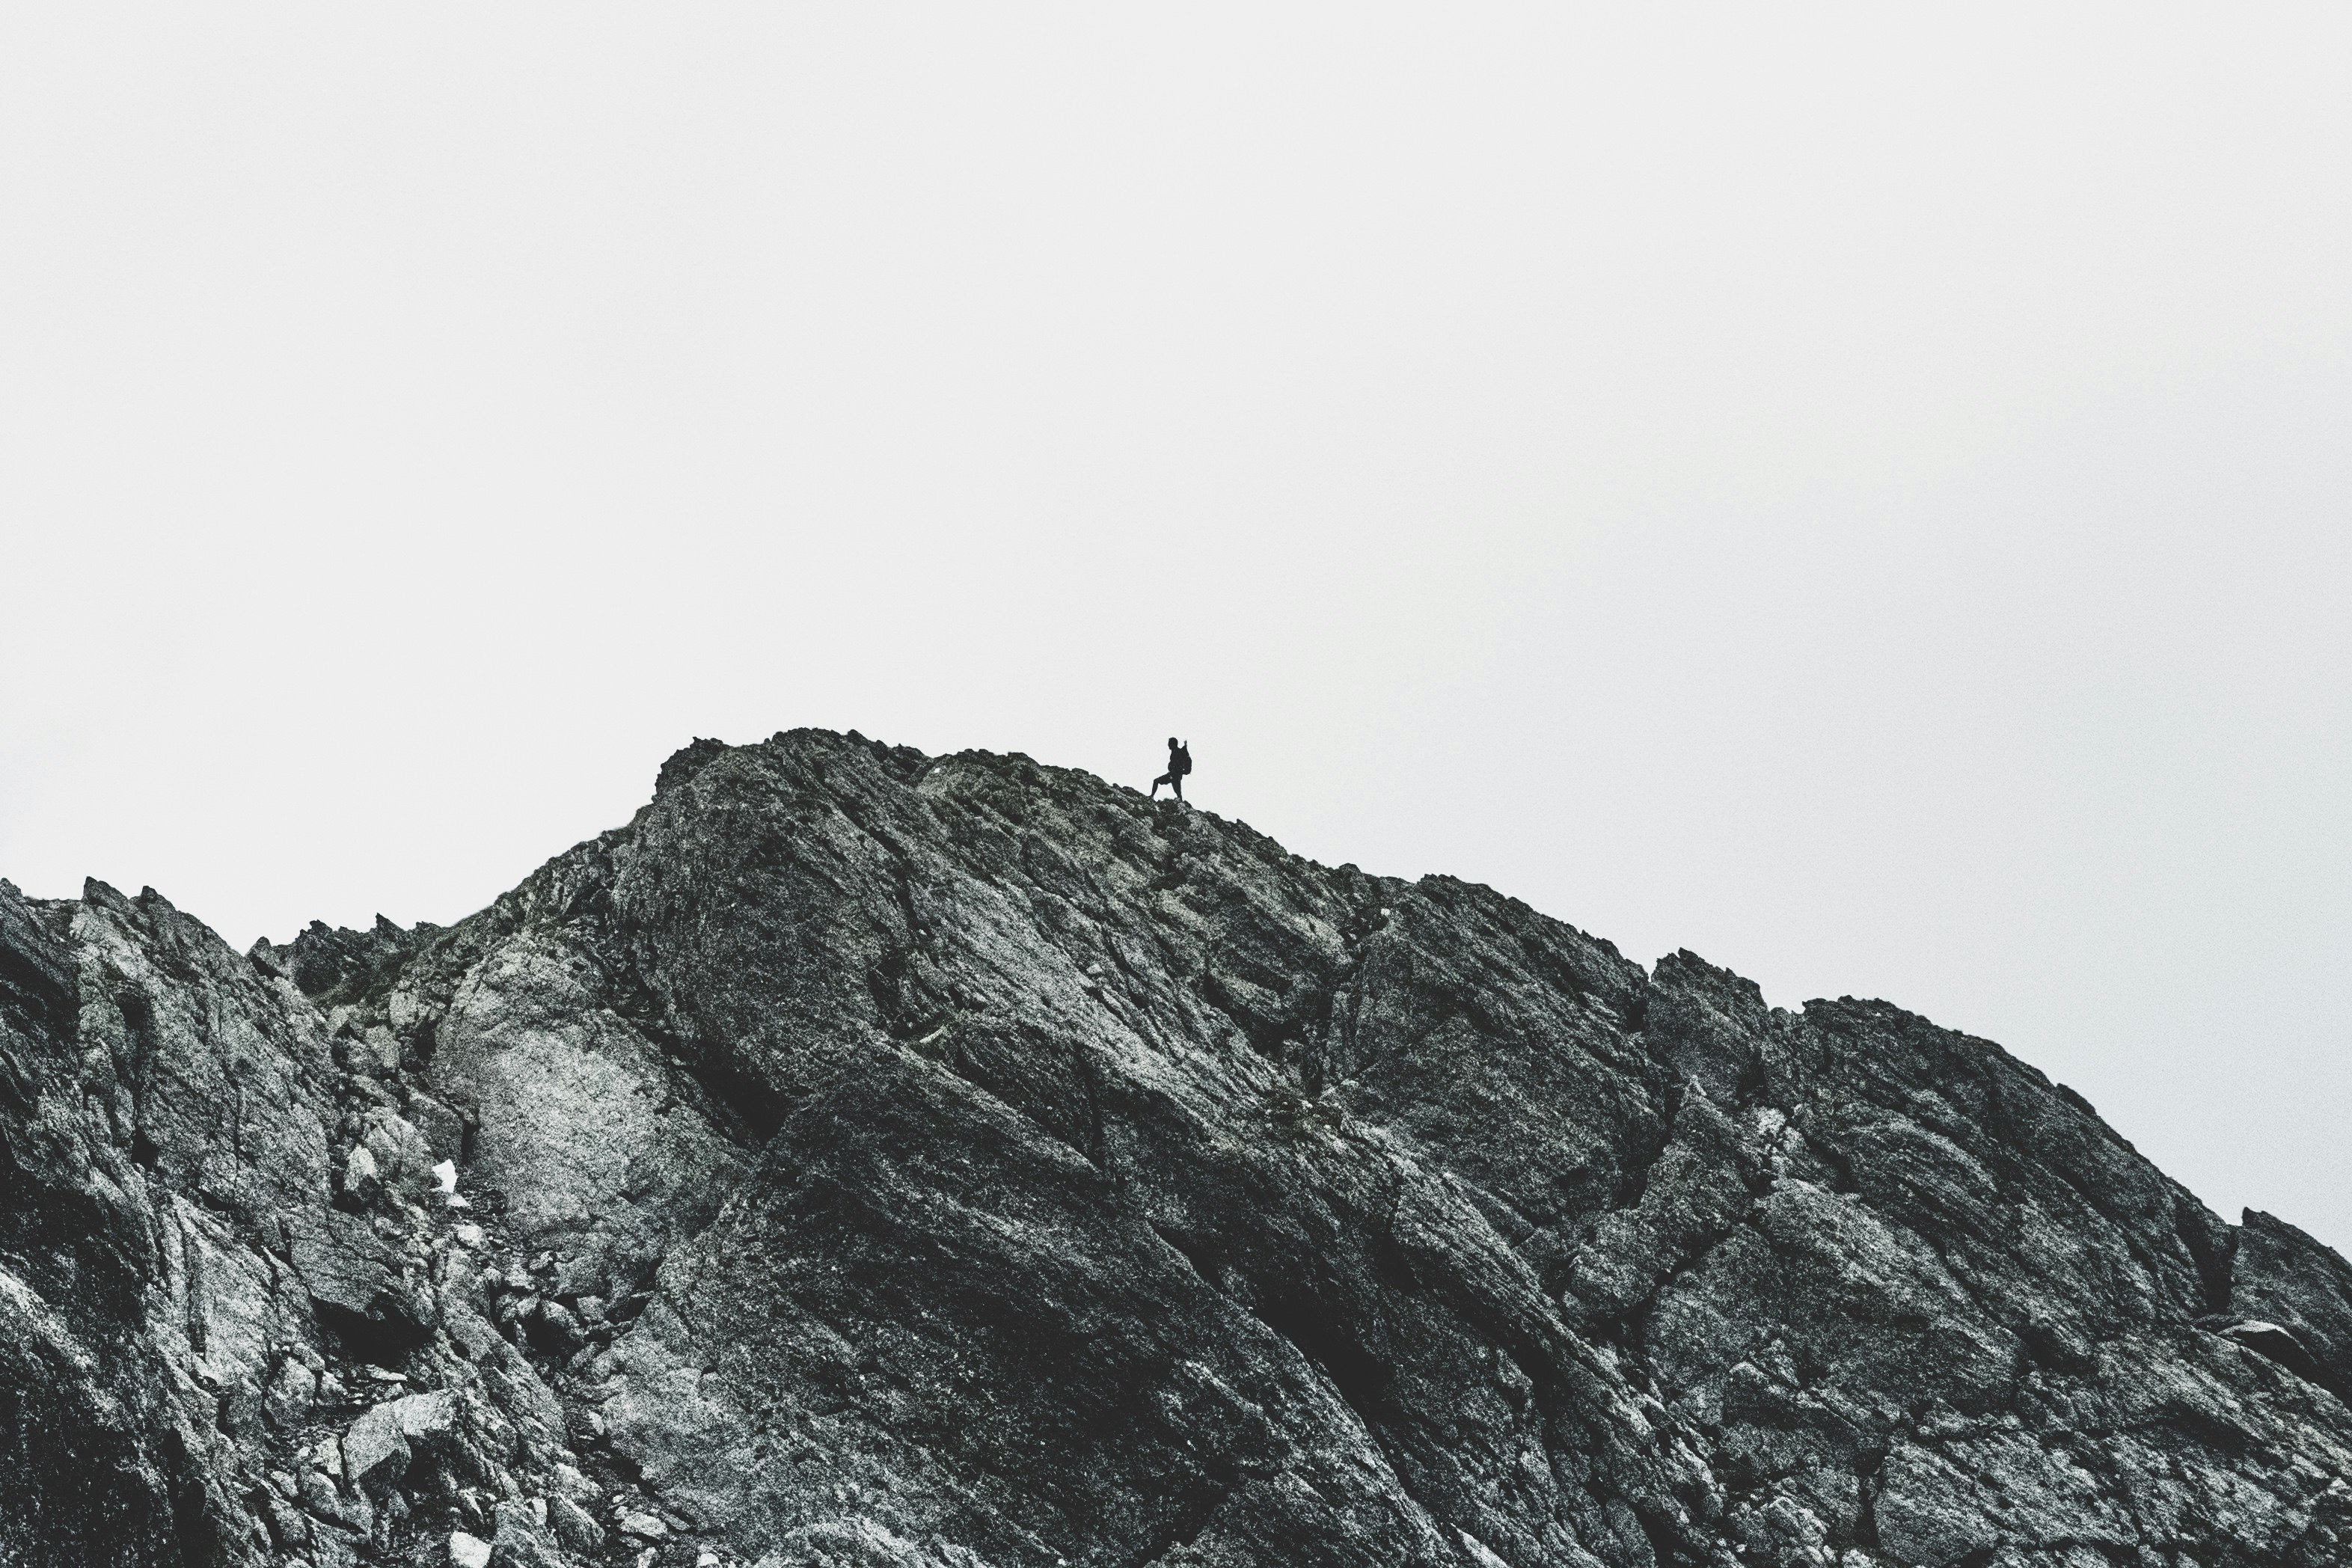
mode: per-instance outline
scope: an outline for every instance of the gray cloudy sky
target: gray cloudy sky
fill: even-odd
[[[2352,1245],[2352,1193],[2339,1160],[2352,1081],[2352,16],[2338,6],[1426,6],[608,7],[12,7],[0,37],[0,872],[37,895],[151,883],[241,945],[308,921],[455,920],[572,841],[628,818],[677,744],[816,723],[941,751],[985,745],[1145,783],[1171,729],[1195,740],[1197,799],[1325,860],[1486,879],[1647,960],[1683,945],[1757,978],[1773,1001],[1875,994],[1998,1040],[2085,1093],[2129,1138],[2227,1213],[2252,1203]]]

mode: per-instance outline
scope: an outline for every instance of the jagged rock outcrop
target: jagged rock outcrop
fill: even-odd
[[[1327,1565],[2314,1565],[2352,1559],[2352,1268],[2268,1215],[2227,1226],[2106,1129],[2081,1100],[1998,1049],[1874,1001],[1768,1009],[1754,986],[1685,952],[1644,970],[1602,942],[1482,887],[1313,866],[1238,824],[1014,756],[926,757],[857,738],[797,731],[741,749],[698,741],[665,764],[651,805],[455,927],[309,932],[239,957],[154,893],[0,903],[0,1563],[413,1564]]]

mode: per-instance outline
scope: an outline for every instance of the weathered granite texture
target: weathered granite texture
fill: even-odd
[[[2226,1226],[2105,1127],[2082,1100],[1992,1047],[1873,1001],[1768,1009],[1754,986],[1685,952],[1645,971],[1602,942],[1482,887],[1313,866],[1236,823],[1015,756],[929,757],[855,737],[797,731],[747,748],[698,741],[665,764],[651,805],[457,927],[310,932],[241,958],[152,892],[48,902],[0,895],[0,1563],[412,1564],[1326,1565],[2314,1565],[2352,1562],[2352,1267],[2268,1215]]]

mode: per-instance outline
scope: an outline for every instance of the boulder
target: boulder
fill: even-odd
[[[569,1498],[558,1495],[550,1499],[548,1503],[549,1525],[562,1544],[576,1552],[592,1552],[602,1548],[605,1538],[605,1531],[584,1509]]]
[[[548,1538],[548,1532],[538,1510],[523,1501],[503,1501],[494,1506],[495,1532],[489,1561],[490,1568],[569,1568],[559,1549]]]
[[[445,1389],[404,1396],[389,1403],[403,1439],[415,1454],[440,1454],[449,1450],[457,1428],[457,1406],[456,1396]]]
[[[404,1477],[412,1454],[404,1435],[399,1406],[406,1401],[394,1399],[373,1406],[352,1424],[342,1437],[341,1449],[345,1476],[354,1487],[383,1489]]]
[[[373,1108],[365,1113],[362,1145],[371,1152],[385,1186],[410,1204],[423,1203],[436,1187],[432,1170],[436,1159],[423,1136],[413,1123],[389,1108]]]
[[[341,1186],[345,1196],[361,1207],[372,1206],[383,1194],[384,1186],[376,1155],[365,1143],[354,1145],[347,1154],[342,1170]]]
[[[284,1357],[271,1375],[264,1393],[265,1407],[271,1420],[281,1429],[290,1434],[299,1432],[308,1420],[318,1388],[318,1377],[301,1360],[289,1354]]]
[[[332,1318],[376,1331],[396,1344],[422,1337],[431,1318],[430,1301],[405,1279],[400,1255],[380,1237],[365,1216],[325,1208],[289,1213],[283,1223],[292,1266],[315,1303]]]

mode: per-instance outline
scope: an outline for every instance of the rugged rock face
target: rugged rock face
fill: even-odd
[[[1481,887],[1312,866],[1238,824],[1017,757],[919,753],[798,731],[744,749],[698,741],[664,766],[652,804],[457,927],[310,932],[241,957],[152,892],[51,903],[0,893],[0,1563],[853,1564],[884,1568],[1238,1565],[2298,1565],[2352,1560],[2352,1268],[2268,1215],[2226,1226],[2031,1067],[1878,1002],[1768,1009],[1753,985],[1683,952],[1646,972],[1596,940]]]

